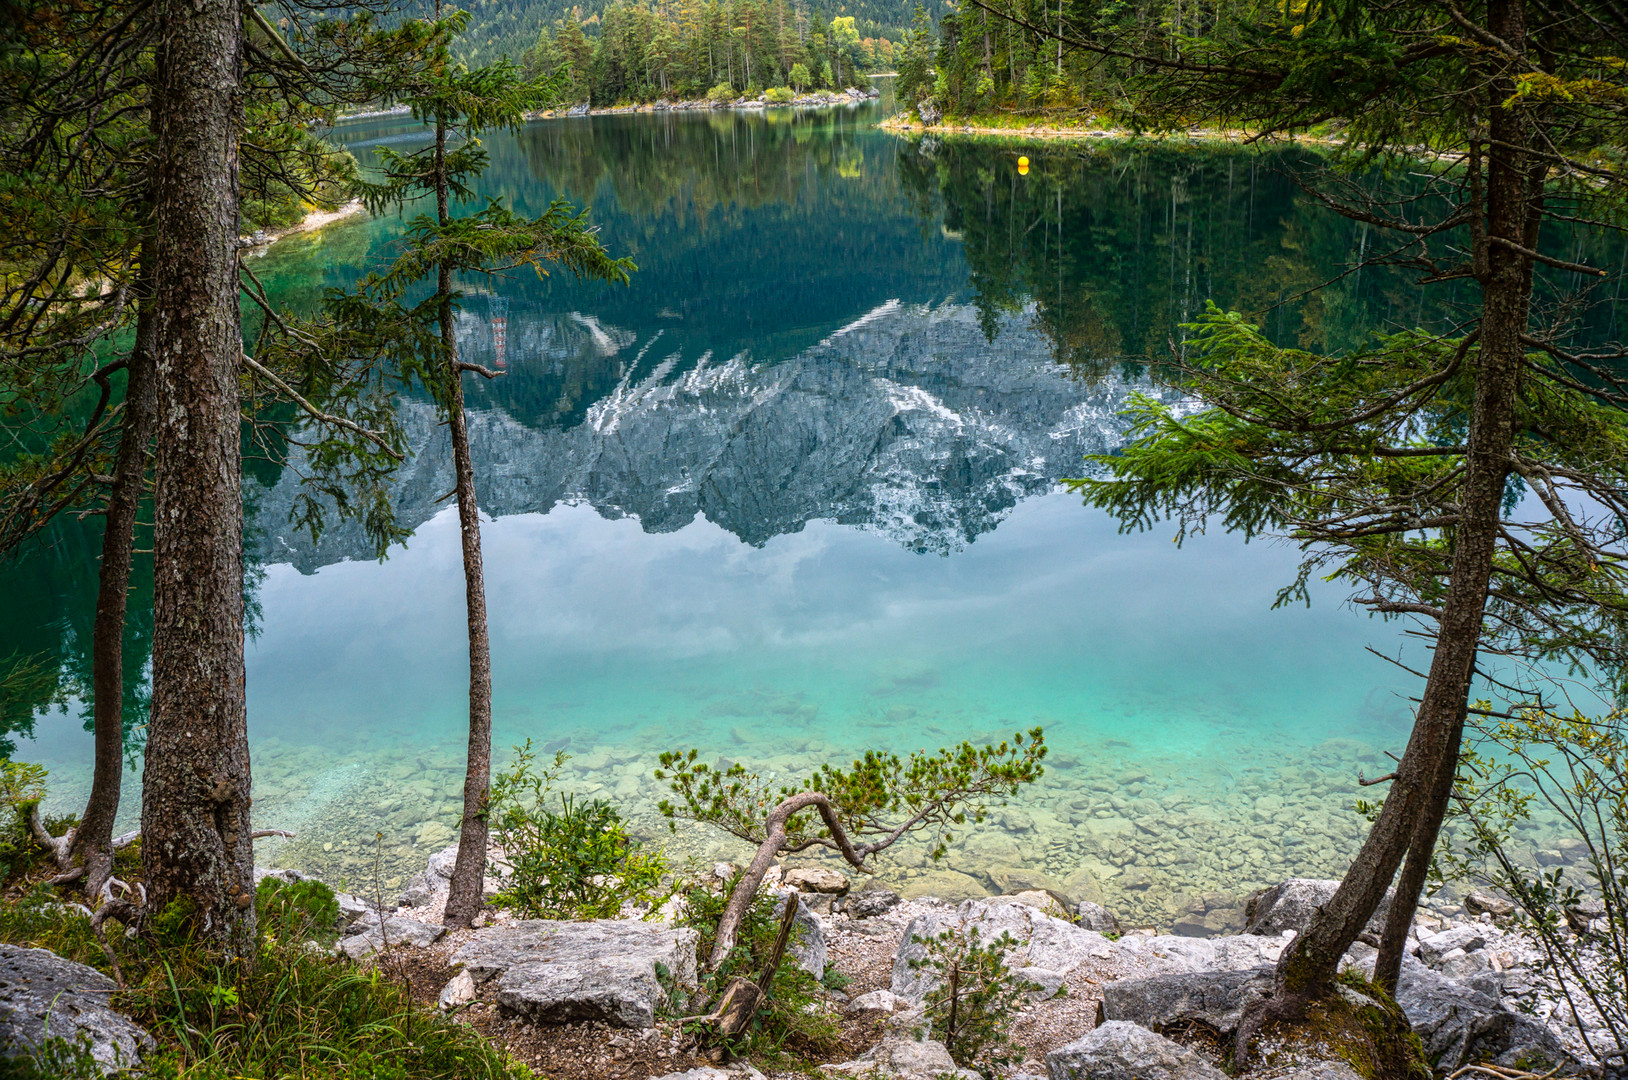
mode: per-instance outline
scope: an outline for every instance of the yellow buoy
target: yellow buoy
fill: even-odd
[[[1025,176],[1029,173],[1029,159],[1025,156],[1018,157],[1018,173]]]

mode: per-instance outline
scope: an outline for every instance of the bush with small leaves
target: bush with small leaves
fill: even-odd
[[[505,883],[495,902],[528,918],[614,918],[626,903],[652,905],[658,898],[662,879],[669,867],[664,857],[629,835],[618,810],[603,800],[582,801],[560,794],[558,811],[548,806],[548,795],[567,757],[557,753],[552,766],[538,773],[529,741],[516,749],[514,763],[492,783],[489,810],[493,838],[503,855],[504,862],[491,868]]]
[[[1027,996],[1042,987],[1017,975],[1005,963],[1004,954],[1018,944],[1007,932],[987,943],[982,941],[976,925],[966,930],[950,929],[930,937],[913,936],[912,941],[926,948],[925,956],[908,962],[911,970],[932,972],[937,981],[924,1003],[931,1032],[942,1042],[958,1065],[979,1071],[986,1078],[995,1076],[997,1070],[1022,1061],[1024,1052],[1011,1036],[1011,1025]]]
[[[1480,724],[1476,743],[1461,754],[1452,810],[1436,851],[1436,887],[1451,880],[1502,893],[1515,903],[1514,922],[1541,945],[1549,971],[1555,975],[1571,1010],[1594,1011],[1601,1024],[1580,1034],[1595,1054],[1628,1052],[1628,875],[1623,869],[1628,863],[1628,710],[1595,717],[1529,708],[1512,717]],[[1532,824],[1534,806],[1560,825],[1576,852],[1574,868],[1533,866],[1524,828]],[[1488,702],[1477,706],[1490,714]]]
[[[764,99],[771,104],[786,104],[792,102],[796,96],[796,92],[787,87],[775,87],[764,91]]]
[[[730,83],[719,83],[709,90],[706,96],[708,101],[718,105],[736,100],[740,95]]]

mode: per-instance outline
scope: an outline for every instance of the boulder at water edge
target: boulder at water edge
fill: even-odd
[[[1196,1053],[1136,1024],[1118,1021],[1111,1021],[1096,1028],[1081,1038],[1048,1053],[1046,1059],[1049,1080],[1226,1080],[1225,1074],[1199,1057]]]
[[[1100,1015],[1107,1021],[1126,1021],[1154,1030],[1165,1030],[1169,1025],[1197,1021],[1227,1036],[1235,1032],[1243,1012],[1251,1003],[1269,996],[1272,986],[1273,969],[1263,966],[1243,971],[1180,972],[1146,978],[1115,981],[1104,984]]]
[[[117,988],[111,979],[89,967],[64,959],[47,950],[0,945],[0,1060],[34,1052],[50,1039],[61,1038],[73,1044],[88,1039],[90,1052],[105,1073],[138,1064],[142,1052],[154,1046],[152,1038],[128,1018],[108,1007],[109,995]]]
[[[1404,957],[1396,998],[1422,1043],[1427,1057],[1449,1072],[1467,1064],[1486,1061],[1544,1071],[1552,1065],[1570,1064],[1572,1060],[1556,1037],[1537,1021],[1506,1008],[1499,1000],[1437,974],[1411,957]],[[1370,957],[1360,968],[1371,977],[1374,962]]]
[[[548,1024],[596,1020],[623,1027],[646,1029],[654,1025],[656,1010],[666,1005],[672,991],[696,986],[696,930],[631,920],[599,920],[583,922],[529,920],[479,930],[451,956],[451,963],[463,966],[478,986],[496,981],[498,1007],[505,1013]]]
[[[1116,945],[1098,933],[1077,926],[1008,896],[966,901],[953,911],[933,912],[917,917],[906,927],[893,965],[891,992],[911,1002],[921,1002],[937,983],[934,973],[926,969],[912,969],[911,963],[926,957],[926,947],[914,939],[929,939],[948,930],[977,931],[980,942],[987,945],[1007,933],[1017,942],[1004,959],[1018,974],[1047,988],[1046,997],[1055,992],[1066,975],[1090,959],[1108,960],[1116,956]]]
[[[444,899],[450,888],[450,882],[457,857],[458,845],[454,843],[430,856],[426,869],[413,877],[398,897],[397,902],[402,907],[418,907],[429,906],[438,899]]]
[[[1317,910],[1332,898],[1340,883],[1336,880],[1295,878],[1256,893],[1245,904],[1245,934],[1276,936],[1287,930],[1303,932]],[[1394,894],[1394,889],[1386,894],[1364,930],[1364,936],[1374,936],[1374,945],[1383,928],[1384,920]]]
[[[848,897],[843,910],[853,918],[871,918],[884,914],[903,901],[899,894],[889,889],[872,879],[856,894]]]
[[[788,869],[784,872],[783,881],[786,886],[804,892],[846,895],[850,887],[849,878],[837,871],[826,867],[808,866]]]

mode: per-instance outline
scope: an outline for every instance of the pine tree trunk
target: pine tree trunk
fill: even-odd
[[[1516,390],[1526,348],[1521,338],[1529,323],[1533,268],[1531,259],[1500,244],[1487,245],[1477,395],[1474,407],[1464,509],[1480,518],[1499,519],[1507,480]],[[1488,236],[1501,237],[1532,251],[1538,247],[1548,168],[1518,151],[1533,138],[1528,119],[1502,106],[1514,90],[1511,80],[1502,77],[1492,80],[1488,113],[1490,140],[1485,217]],[[1375,982],[1395,994],[1409,929],[1425,884],[1440,830],[1452,798],[1466,709],[1460,711],[1450,753],[1438,763],[1427,801],[1417,819],[1406,862],[1384,929],[1375,969]],[[1492,31],[1520,49],[1526,40],[1523,2],[1493,2],[1489,10]],[[1475,429],[1481,425],[1490,428],[1482,463],[1476,461]],[[1480,491],[1471,491],[1468,481],[1478,467],[1488,480]],[[1488,587],[1496,534],[1492,535],[1485,557]]]
[[[242,9],[234,0],[171,0],[161,9],[162,38],[154,107],[156,146],[152,167],[155,265],[154,346],[158,416],[156,466],[152,694],[142,804],[142,861],[149,911],[158,912],[179,899],[187,903],[199,935],[252,958],[254,920],[244,673],[241,460],[238,380],[241,360],[238,285],[238,152],[241,111]]]
[[[470,674],[469,687],[469,739],[458,852],[443,920],[446,926],[467,927],[481,908],[488,835],[487,802],[490,782],[491,704],[490,654],[484,589],[479,517],[450,295],[452,287],[450,266],[442,263],[438,275],[438,290],[441,296],[440,323],[443,345],[449,367],[449,429],[454,461],[455,485],[465,579]],[[448,193],[445,163],[446,125],[438,119],[435,150],[438,218],[443,225],[449,220]]]
[[[86,894],[94,899],[112,873],[112,831],[120,802],[123,770],[123,708],[124,681],[123,644],[137,513],[145,488],[147,454],[155,416],[152,351],[154,322],[148,261],[143,260],[138,285],[140,307],[134,346],[127,362],[127,378],[121,439],[115,458],[112,483],[107,502],[92,644],[94,763],[92,784],[85,810],[70,847],[70,857],[86,867]]]
[[[1512,442],[1513,406],[1524,349],[1520,339],[1528,323],[1531,265],[1527,257],[1495,244],[1490,247],[1483,282],[1483,307],[1459,521],[1452,538],[1452,568],[1431,664],[1411,738],[1370,835],[1334,896],[1279,958],[1273,999],[1246,1017],[1238,1035],[1241,1050],[1264,1020],[1299,1018],[1310,1001],[1331,993],[1339,961],[1381,902],[1405,854],[1414,849],[1420,858],[1402,883],[1413,891],[1395,896],[1388,919],[1405,933],[1453,784],[1496,547]],[[1532,223],[1525,158],[1517,148],[1531,138],[1523,118],[1513,110],[1496,107],[1511,94],[1507,79],[1495,79],[1489,88],[1493,105],[1485,220],[1488,233],[1524,246]],[[1495,0],[1490,6],[1492,31],[1519,48],[1524,42],[1524,16],[1520,0]],[[1394,984],[1401,957],[1394,930],[1387,930],[1383,943],[1390,946],[1375,968],[1380,980]]]

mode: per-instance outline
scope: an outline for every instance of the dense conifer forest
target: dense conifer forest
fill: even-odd
[[[527,74],[551,74],[567,68],[564,99],[599,106],[668,98],[730,97],[774,88],[833,89],[867,84],[869,72],[891,70],[895,62],[896,41],[872,22],[863,27],[855,15],[826,16],[786,0],[683,0],[681,4],[656,7],[633,2],[613,4],[583,22],[571,14],[542,27],[520,57]]]

